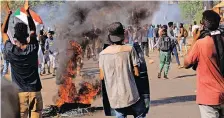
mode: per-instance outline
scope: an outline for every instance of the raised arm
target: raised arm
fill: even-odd
[[[31,34],[34,34],[32,33],[36,34],[36,27],[32,17],[30,13],[29,8],[28,0],[26,0],[25,3],[24,8],[26,11],[27,15],[28,23],[30,30]]]
[[[7,14],[4,20],[1,30],[3,42],[4,45],[7,39],[8,41],[9,38],[7,34],[8,29],[9,19],[12,13],[12,12],[9,8],[8,4],[6,1],[6,6]]]

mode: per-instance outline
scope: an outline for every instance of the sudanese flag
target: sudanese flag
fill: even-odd
[[[24,8],[23,7],[18,9],[17,9],[14,14],[14,16],[21,20],[22,21],[26,24],[28,25],[28,22],[26,12]],[[34,11],[30,10],[30,13],[33,19],[36,26],[40,24],[43,24],[41,17],[36,13]]]

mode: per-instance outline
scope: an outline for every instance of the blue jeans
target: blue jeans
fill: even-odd
[[[146,99],[140,99],[139,101],[132,105],[128,107],[124,108],[115,109],[115,112],[116,118],[127,118],[127,115],[132,114],[133,114],[134,118],[145,118],[149,108],[145,108],[146,104],[144,100]],[[147,100],[150,101],[150,99]],[[131,112],[133,113],[130,113]]]
[[[115,110],[115,112],[116,118],[127,118],[127,114],[124,113],[120,110]],[[146,114],[143,113],[137,116],[134,115],[134,118],[146,118]]]
[[[149,47],[148,42],[142,42],[141,45],[142,50],[144,54],[144,55],[149,56],[149,50],[148,45]]]
[[[173,49],[173,53],[176,59],[177,64],[180,65],[180,63],[178,55],[177,47],[175,46]]]
[[[132,37],[129,37],[129,44],[133,44],[133,40]]]
[[[182,52],[182,45],[184,45],[185,51],[186,53],[187,51],[186,38],[185,37],[181,37],[179,45],[180,47],[180,52]]]
[[[4,60],[3,64],[4,62],[3,72],[3,76],[8,73],[9,62],[5,60]]]

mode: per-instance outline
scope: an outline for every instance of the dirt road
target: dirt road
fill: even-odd
[[[168,76],[169,80],[157,79],[157,75],[159,68],[159,61],[158,52],[150,53],[150,58],[145,59],[149,62],[149,60],[154,60],[154,63],[150,64],[147,64],[150,81],[151,97],[151,105],[150,112],[146,118],[199,118],[200,116],[198,107],[195,102],[196,79],[196,75],[194,70],[188,69],[190,70],[182,69],[178,69],[175,58],[173,58]],[[57,92],[57,86],[55,83],[55,78],[53,78],[49,75],[50,76],[43,76],[41,79],[43,87],[42,91],[44,103],[46,105],[54,104],[54,96]],[[86,73],[90,75],[93,75],[94,79],[98,79],[98,62],[90,60],[85,60],[83,70],[82,68],[82,73]],[[83,118],[101,118],[105,117],[103,111],[97,111],[91,115],[83,116]],[[98,96],[91,106],[102,107],[102,104],[100,96]],[[183,62],[183,58],[181,58],[181,62]]]

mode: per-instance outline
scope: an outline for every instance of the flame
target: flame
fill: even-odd
[[[76,74],[76,73],[75,69],[76,71],[75,64],[73,61],[69,60],[67,67],[67,69],[66,69],[68,74],[71,75],[71,76]]]
[[[74,83],[73,81],[72,81],[75,77],[77,73],[77,57],[82,54],[82,49],[80,45],[76,42],[75,41],[71,41],[68,43],[72,46],[71,47],[68,51],[72,51],[72,58],[68,61],[65,74],[62,77],[64,81],[59,87],[58,95],[59,97],[56,102],[56,105],[59,107],[65,103],[76,103],[91,104],[95,96],[96,96],[100,89],[99,89],[100,87],[98,86],[96,87],[91,84],[87,82],[84,82],[81,86],[81,88],[78,94]]]
[[[95,96],[96,96],[100,89],[99,90],[99,86],[94,87],[93,85],[87,82],[86,82],[82,84],[82,87],[79,91],[78,101],[76,102],[84,104],[90,104],[92,103]]]
[[[57,106],[60,106],[64,104],[65,103],[73,103],[75,98],[77,94],[76,89],[74,83],[72,83],[72,78],[70,77],[64,77],[66,78],[63,84],[61,86],[60,84],[59,91],[59,97],[60,97],[57,101]]]

